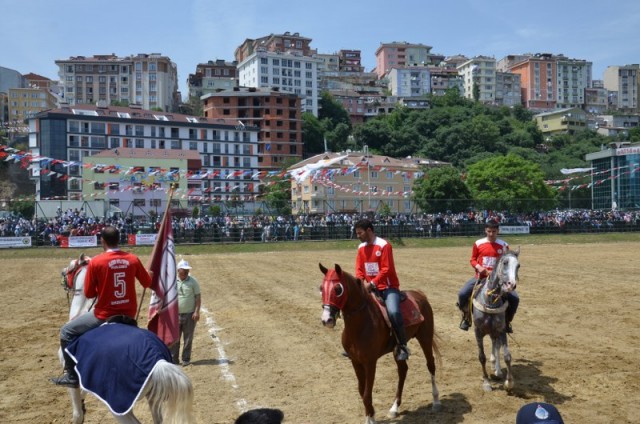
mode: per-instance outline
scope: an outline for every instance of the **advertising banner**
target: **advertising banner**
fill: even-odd
[[[31,247],[32,243],[31,241],[31,237],[0,237],[0,248],[14,248]]]
[[[515,226],[501,225],[499,230],[501,235],[508,234],[529,234],[530,230],[529,226],[525,225],[519,226]]]
[[[97,236],[93,235],[94,236],[72,236],[68,237],[68,242],[66,247],[72,248],[81,247],[97,247]]]

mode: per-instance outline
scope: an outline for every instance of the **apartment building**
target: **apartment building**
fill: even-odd
[[[412,188],[415,180],[423,176],[423,167],[448,165],[440,162],[417,158],[398,159],[362,152],[348,152],[325,153],[314,156],[289,168],[289,172],[293,179],[291,194],[292,212],[308,214],[351,213],[374,211],[386,204],[393,213],[414,213],[416,207],[411,198]]]
[[[460,93],[463,93],[464,88],[462,79],[459,75],[456,68],[454,68],[443,66],[429,66],[429,70],[431,77],[431,93],[436,96],[441,96],[445,94],[447,90],[452,88],[457,87]]]
[[[586,102],[585,95],[585,90],[591,87],[592,77],[592,63],[584,60],[571,59],[561,55],[556,56],[556,74],[557,78],[556,83],[557,89],[556,108],[561,109],[580,107],[584,107]]]
[[[188,196],[183,193],[189,202],[206,202],[223,201],[238,197],[248,199],[257,194],[258,145],[258,128],[247,125],[239,127],[235,121],[231,121],[146,110],[135,107],[128,107],[81,105],[63,105],[63,107],[39,113],[29,120],[29,146],[34,156],[43,159],[32,163],[32,177],[36,184],[37,199],[60,198],[72,200],[80,199],[83,191],[83,164],[99,153],[107,149],[145,149],[170,154],[182,151],[196,152],[201,160],[203,174],[194,177]]]
[[[405,98],[410,97],[420,97],[431,93],[431,76],[428,66],[421,66],[401,67],[393,66],[387,74],[388,84],[388,88],[393,96]]]
[[[222,90],[228,90],[238,86],[237,69],[237,61],[229,62],[219,59],[215,61],[210,61],[203,63],[197,65],[195,74],[189,74],[188,83],[189,97],[194,98],[199,98],[204,95],[216,92]]]
[[[425,66],[430,64],[430,54],[432,47],[422,44],[417,44],[405,42],[391,42],[380,44],[375,53],[376,59],[376,67],[375,71],[379,79],[385,78],[388,72],[394,67],[398,68],[410,66]]]
[[[520,75],[507,72],[496,72],[495,105],[510,106],[521,105],[521,90]]]
[[[198,151],[188,150],[170,150],[127,148],[116,148],[99,151],[84,161],[82,192],[82,199],[101,200],[108,202],[108,210],[123,212],[125,216],[143,217],[155,215],[160,216],[167,206],[168,197],[167,193],[172,186],[175,191],[175,197],[172,201],[174,207],[180,207],[181,193],[187,193],[199,190],[199,181],[188,182],[188,175],[199,175],[201,171],[201,159]]]
[[[602,113],[608,109],[608,90],[604,86],[604,82],[601,80],[592,80],[591,87],[585,88],[585,103],[584,108],[588,113],[597,114]]]
[[[161,110],[167,112],[176,111],[180,100],[178,91],[177,66],[171,59],[158,53],[152,53],[119,57],[114,54],[108,55],[95,55],[90,57],[78,56],[54,61],[59,68],[58,73],[64,101],[70,105],[95,104],[100,101],[109,104],[113,102],[139,105],[144,109]]]
[[[640,64],[633,64],[623,66],[608,66],[604,73],[604,87],[612,93],[615,100],[611,106],[622,112],[640,112],[638,94],[640,90]]]
[[[218,119],[228,120],[241,127],[246,126],[258,128],[256,152],[258,169],[269,171],[279,170],[287,163],[292,161],[296,162],[302,159],[303,154],[301,106],[301,99],[298,95],[281,91],[277,89],[262,89],[251,87],[237,87],[233,89],[204,95],[202,99],[204,104],[204,117],[215,122]]]
[[[575,132],[582,131],[587,129],[587,116],[585,111],[580,108],[569,108],[565,109],[557,109],[547,112],[540,113],[534,116],[534,118],[539,129],[544,135],[565,134],[574,134]]]
[[[23,88],[10,88],[8,94],[8,115],[10,121],[17,121],[21,123],[25,120],[44,110],[51,109],[56,107],[56,97],[47,89],[34,86]]]
[[[474,99],[487,104],[495,104],[496,84],[496,61],[494,58],[485,56],[477,56],[458,65],[457,70],[463,81],[463,93],[461,93],[465,98]]]
[[[277,89],[282,92],[292,93],[302,98],[301,107],[304,112],[310,112],[316,116],[318,115],[318,104],[319,96],[317,67],[319,60],[311,57],[301,56],[296,52],[276,53],[259,50],[238,65],[239,77],[239,85],[243,87],[250,87],[268,89]]]

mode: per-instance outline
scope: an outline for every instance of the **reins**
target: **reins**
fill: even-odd
[[[353,315],[360,312],[366,307],[368,302],[367,303],[366,296],[365,297],[361,299],[361,304],[358,308],[353,311],[350,311],[348,314],[344,311],[342,311],[343,317],[345,318],[349,315]]]

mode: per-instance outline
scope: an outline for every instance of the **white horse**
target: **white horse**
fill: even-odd
[[[194,422],[192,414],[193,388],[190,380],[180,367],[164,360],[160,360],[156,365],[142,390],[140,397],[146,396],[152,415],[154,424],[177,424]],[[86,298],[83,289],[89,258],[81,255],[80,259],[71,261],[69,268],[63,269],[63,275],[71,275],[66,272],[77,267],[81,267],[74,276],[69,290],[74,294],[70,305],[69,320],[87,311],[93,306],[94,300]],[[85,411],[84,398],[86,393],[78,388],[68,388],[71,399],[73,410],[73,424],[83,424]],[[124,415],[113,414],[114,418],[121,424],[141,423],[135,416],[132,409]],[[59,360],[64,366],[64,361],[61,348],[58,352]]]

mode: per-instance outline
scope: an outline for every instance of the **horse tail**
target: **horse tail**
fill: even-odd
[[[147,395],[150,405],[161,405],[163,419],[162,422],[166,424],[194,423],[192,412],[193,398],[193,387],[190,379],[180,367],[164,360],[160,360],[156,366],[151,377],[152,383]]]

